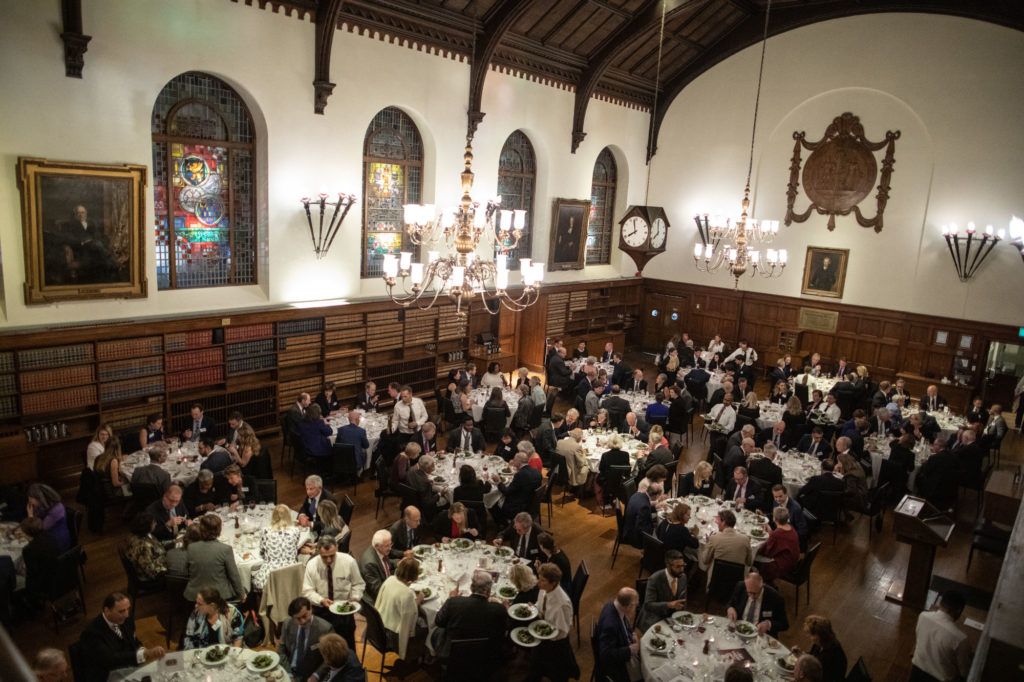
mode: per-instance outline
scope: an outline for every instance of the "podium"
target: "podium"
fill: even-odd
[[[886,595],[886,600],[921,610],[925,608],[935,555],[936,547],[947,545],[956,522],[922,498],[905,495],[895,509],[894,525],[897,541],[911,545],[905,581],[894,580]]]

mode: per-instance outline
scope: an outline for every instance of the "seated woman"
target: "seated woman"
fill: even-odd
[[[520,367],[517,371],[517,378],[515,383],[515,387],[517,388],[522,385],[526,384],[525,385],[532,390],[532,386],[530,380],[529,374],[529,370],[525,367]]]
[[[553,536],[547,532],[542,532],[536,537],[541,554],[534,562],[534,570],[538,569],[542,563],[552,563],[559,567],[562,573],[562,578],[560,584],[567,594],[571,594],[572,571],[569,559],[563,550],[557,545]]]
[[[675,383],[678,371],[681,367],[678,351],[676,348],[672,348],[662,362],[658,367],[659,371],[665,375],[669,383]]]
[[[500,440],[496,447],[494,454],[501,457],[507,462],[510,461],[517,451],[514,443],[513,442],[513,435],[510,429],[506,429],[503,433]]]
[[[756,421],[760,416],[760,409],[756,392],[750,391],[744,397],[738,408],[738,415],[743,416]]]
[[[536,576],[531,568],[526,564],[513,564],[509,572],[509,579],[514,587],[518,590],[518,594],[512,601],[512,603],[534,603],[537,599],[539,591]]]
[[[572,354],[572,360],[580,359],[584,359],[588,357],[587,345],[585,341],[580,341],[575,349]]]
[[[292,518],[291,511],[286,505],[280,504],[273,509],[269,526],[261,530],[259,539],[260,553],[264,561],[252,576],[253,588],[262,591],[271,572],[296,563],[298,554],[305,539],[305,531],[295,524]],[[318,506],[318,514],[325,504],[334,504],[324,499]]]
[[[695,466],[694,470],[686,474],[679,479],[677,495],[681,497],[689,495],[702,495],[708,497],[713,497],[713,490],[714,486],[713,477],[713,468],[711,464],[706,461],[701,461]]]
[[[318,518],[320,530],[319,537],[329,536],[338,541],[349,529],[342,518],[340,517],[338,508],[335,502],[328,500],[322,500],[317,507],[316,514]]]
[[[88,444],[86,454],[87,461],[86,464],[87,468],[94,469],[94,465],[97,458],[104,452],[106,445],[114,436],[114,430],[107,424],[102,424],[95,431],[92,441]]]
[[[721,357],[719,353],[713,353],[712,355],[706,364],[706,369],[711,372],[719,369],[722,363]]]
[[[792,396],[788,382],[780,379],[775,384],[769,399],[770,403],[781,405],[786,405]]]
[[[666,489],[667,485],[666,482],[668,478],[668,470],[664,465],[656,464],[647,469],[644,477],[638,482],[637,489],[638,492],[645,492],[652,484],[657,483],[662,484],[664,491],[660,499],[666,498],[665,492],[672,492]]]
[[[433,520],[432,526],[435,536],[443,538],[443,542],[464,537],[473,540],[480,538],[480,528],[474,510],[468,509],[462,502],[454,502],[446,513],[438,513]]]
[[[547,400],[547,393],[542,385],[540,377],[535,376],[530,378],[531,398],[536,406],[546,406]]]
[[[306,452],[308,456],[316,458],[325,458],[330,456],[332,448],[329,437],[332,433],[331,427],[324,422],[320,407],[312,403],[306,410],[305,417],[297,423],[298,429],[299,442]]]
[[[376,598],[375,607],[380,616],[385,629],[389,649],[397,652],[399,658],[405,661],[415,661],[422,650],[426,634],[426,625],[417,627],[419,608],[423,601],[422,594],[414,592],[410,586],[418,577],[419,563],[415,558],[407,557],[400,561],[393,574],[383,582]]]
[[[472,402],[470,396],[472,388],[469,381],[463,379],[455,388],[450,397],[454,413],[454,424],[462,423],[466,414],[472,414]]]
[[[501,370],[500,362],[493,362],[488,365],[487,370],[480,380],[480,387],[485,388],[502,388],[506,386],[506,381]]]
[[[341,403],[336,394],[334,382],[329,381],[324,384],[323,389],[314,399],[314,403],[319,406],[323,415],[328,415],[341,409]]]
[[[237,429],[237,444],[228,444],[227,449],[231,455],[234,462],[241,468],[243,476],[251,476],[255,478],[261,478],[262,473],[265,468],[264,461],[260,459],[261,444],[253,429],[248,424],[244,423]]]
[[[43,527],[57,546],[59,552],[63,552],[71,548],[72,544],[66,514],[66,510],[57,491],[45,484],[35,483],[28,487],[27,494],[26,516],[38,518],[42,521]]]
[[[121,497],[125,496],[129,482],[127,477],[122,473],[120,468],[122,456],[120,444],[116,437],[108,440],[104,451],[97,459],[94,464],[94,468],[99,477],[104,493],[107,498]]]
[[[465,501],[482,502],[484,494],[491,491],[491,483],[486,481],[482,481],[478,479],[474,467],[465,464],[460,467],[459,474],[459,485],[454,489],[453,497],[455,502]]]
[[[215,588],[219,594],[233,601],[240,601],[245,595],[232,548],[219,540],[222,529],[222,522],[220,517],[214,514],[206,514],[199,519],[200,540],[190,544],[187,549],[190,580],[184,591],[185,598],[194,601],[201,588]]]
[[[788,508],[781,506],[775,508],[771,514],[776,528],[772,530],[767,524],[765,528],[768,532],[768,540],[758,549],[757,554],[773,560],[769,562],[758,562],[756,566],[766,582],[773,585],[775,580],[790,573],[799,561],[800,551],[798,534],[790,522],[790,517]]]
[[[610,429],[611,425],[609,419],[608,411],[604,408],[600,408],[591,420],[589,426],[595,429]]]
[[[155,538],[152,533],[156,525],[155,518],[149,512],[143,511],[135,516],[130,525],[130,533],[127,539],[124,551],[125,557],[132,566],[137,576],[144,581],[154,581],[167,573],[166,551],[162,543]]]
[[[414,442],[409,442],[402,451],[397,454],[392,464],[390,470],[390,477],[392,484],[406,483],[409,470],[416,465],[422,451],[421,446]]]
[[[611,497],[605,495],[605,489],[609,481],[612,466],[629,466],[630,462],[628,453],[622,449],[623,441],[619,435],[615,434],[610,437],[607,443],[609,448],[600,458],[597,476],[595,480],[595,492],[598,496],[599,503],[603,505],[611,503]]]
[[[656,530],[656,534],[665,545],[666,550],[673,549],[684,553],[688,550],[691,557],[699,548],[699,541],[695,533],[690,530],[687,525],[690,520],[690,506],[684,503],[679,503],[674,507],[665,520],[660,523]]]
[[[147,417],[147,425],[140,430],[139,435],[140,450],[145,450],[147,446],[153,443],[163,441],[165,437],[163,430],[163,416],[157,412]]]
[[[822,616],[810,615],[805,619],[804,630],[811,638],[813,643],[809,652],[813,656],[820,662],[822,670],[821,682],[842,682],[846,679],[847,657],[833,630],[830,620]]]
[[[669,442],[664,433],[663,427],[660,425],[653,425],[648,434],[648,441],[651,446],[656,447],[669,447]],[[656,436],[661,439],[656,444],[654,439]]]
[[[511,411],[507,403],[504,398],[503,392],[500,387],[493,387],[491,390],[490,395],[484,406],[485,409],[500,409],[504,411],[507,419],[511,416]]]
[[[227,603],[215,588],[205,588],[197,592],[195,599],[195,609],[187,621],[184,643],[184,649],[199,649],[215,645],[242,646],[244,620],[239,610],[232,605]]]

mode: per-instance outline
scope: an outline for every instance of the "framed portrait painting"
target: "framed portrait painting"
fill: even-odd
[[[137,298],[146,296],[145,259],[145,201],[146,167],[139,165],[77,163],[23,157],[18,159],[18,182],[21,199],[26,276],[25,289],[26,304],[42,304],[58,301],[112,298]]]
[[[548,261],[548,271],[569,270],[579,270],[584,268],[586,241],[591,204],[590,200],[576,200],[559,198],[554,201],[554,212],[551,231],[551,242]]]
[[[849,249],[842,249],[808,246],[803,276],[801,294],[841,299],[843,295],[849,253]]]

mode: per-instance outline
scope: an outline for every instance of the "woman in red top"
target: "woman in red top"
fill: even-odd
[[[773,518],[776,528],[769,532],[768,540],[758,549],[758,554],[771,559],[771,562],[757,563],[757,567],[766,582],[774,584],[775,579],[788,574],[796,565],[800,557],[799,539],[798,534],[790,523],[789,512],[786,507],[777,507],[773,512]]]
[[[450,507],[447,514],[438,514],[434,520],[433,527],[435,535],[441,537],[444,542],[462,537],[472,540],[477,539],[480,535],[475,513],[460,502],[454,502]]]

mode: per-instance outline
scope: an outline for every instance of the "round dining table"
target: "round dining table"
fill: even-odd
[[[491,490],[484,494],[483,501],[486,507],[490,508],[496,504],[500,505],[503,500],[502,494],[491,478],[493,474],[498,474],[504,484],[508,484],[515,473],[500,456],[480,453],[469,455],[441,451],[436,454],[436,465],[432,477],[432,484],[437,492],[451,503],[454,498],[454,492],[459,484],[459,472],[462,466],[469,465],[474,469],[479,480],[492,483]]]

